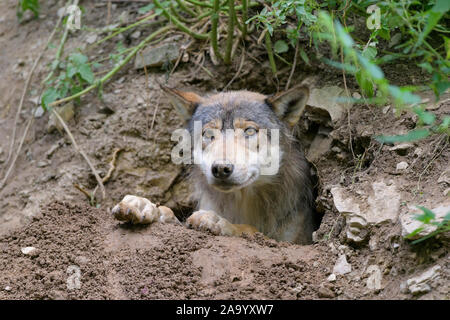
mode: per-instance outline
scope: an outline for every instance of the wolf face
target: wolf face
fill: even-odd
[[[162,88],[168,93],[173,105],[187,122],[189,131],[194,140],[194,159],[199,159],[197,164],[208,184],[218,191],[228,193],[269,183],[278,175],[279,164],[283,161],[284,147],[289,145],[290,130],[298,121],[302,113],[309,94],[308,87],[302,86],[274,96],[267,96],[257,93],[246,91],[236,91],[221,93],[203,97],[191,92],[185,92],[167,88]]]
[[[268,236],[278,240],[305,244],[311,242],[314,225],[313,213],[314,209],[313,184],[309,164],[305,158],[299,142],[293,137],[293,127],[299,120],[309,95],[309,89],[304,85],[273,96],[246,91],[235,91],[215,94],[203,97],[196,94],[163,87],[177,111],[185,120],[193,142],[194,164],[190,176],[199,210],[188,219],[192,225],[216,231],[228,224],[222,221],[229,221],[232,225],[225,234],[229,234],[230,229],[238,235],[242,225],[249,225]]]

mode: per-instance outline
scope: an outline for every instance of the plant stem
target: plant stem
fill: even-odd
[[[196,17],[197,15],[194,11],[187,7],[185,3],[181,0],[176,0],[176,1],[182,10],[184,11],[193,17]]]
[[[186,26],[175,17],[170,14],[161,4],[158,0],[153,0],[155,6],[161,10],[162,10],[162,14],[170,21],[177,26],[177,28],[191,36],[196,39],[203,40],[205,40],[209,38],[209,34],[200,34],[193,31]]]
[[[234,0],[230,0],[228,1],[229,5],[229,12],[228,23],[227,38],[225,55],[224,59],[224,63],[226,64],[230,64],[231,62],[231,55],[233,43],[234,27],[234,18],[235,14],[234,5]]]
[[[219,17],[220,4],[220,0],[214,0],[214,4],[213,11],[211,17],[211,25],[210,38],[214,53],[217,57],[223,60],[223,58],[219,50],[217,40],[217,29]]]
[[[245,38],[247,34],[247,26],[246,22],[248,18],[248,4],[247,0],[243,0],[242,3],[242,18],[243,22],[242,31],[242,37],[244,40],[245,42]]]
[[[277,70],[273,53],[271,37],[270,39],[270,33],[267,31],[266,30],[265,39],[266,49],[268,54],[270,66],[274,75],[276,74]]]
[[[139,50],[143,48],[146,44],[157,36],[163,34],[174,27],[169,25],[158,30],[154,32],[145,39],[137,46],[133,49],[131,53],[114,68],[109,72],[104,77],[97,81],[95,83],[74,95],[55,101],[49,104],[49,107],[53,107],[60,104],[65,103],[72,100],[80,97],[106,82],[115,74],[134,57]]]
[[[89,49],[102,43],[112,38],[117,35],[130,29],[138,26],[149,20],[150,20],[158,16],[160,14],[153,14],[137,22],[125,27],[121,28],[117,31],[98,41],[92,45]]]

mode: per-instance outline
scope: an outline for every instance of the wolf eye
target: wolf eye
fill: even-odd
[[[214,140],[214,130],[210,128],[208,128],[203,131],[203,137],[208,140]]]
[[[245,132],[246,136],[252,136],[256,134],[257,133],[257,129],[253,127],[250,127],[246,128],[244,132]]]

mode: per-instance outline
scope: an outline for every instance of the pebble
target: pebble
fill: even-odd
[[[12,290],[13,289],[9,286],[7,286],[3,289],[8,292]]]
[[[345,254],[344,255],[340,255],[336,262],[335,266],[333,268],[333,273],[337,275],[342,275],[348,273],[350,273],[352,269],[350,264],[347,262]]]
[[[354,92],[352,95],[353,98],[356,99],[361,99],[361,95],[357,92]]]
[[[332,273],[332,274],[329,275],[327,279],[327,281],[332,282],[336,281],[336,275]]]
[[[136,39],[140,38],[141,35],[141,31],[138,30],[136,31],[131,34],[131,38]]]
[[[318,296],[322,298],[334,298],[335,296],[335,294],[331,289],[321,286],[318,291]]]
[[[403,170],[407,169],[409,165],[408,164],[407,162],[403,161],[399,163],[396,166],[396,170]]]
[[[37,248],[33,247],[23,247],[25,248],[21,248],[21,252],[25,255],[34,256],[36,256],[38,252]]]

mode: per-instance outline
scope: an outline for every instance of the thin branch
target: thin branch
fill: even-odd
[[[62,20],[63,16],[60,16],[58,19],[54,28],[41,52],[34,62],[26,81],[20,101],[17,111],[14,124],[12,136],[9,150],[7,159],[6,159],[5,163],[8,163],[11,158],[15,141],[18,122],[20,115],[24,102],[31,80],[35,70],[43,55],[46,51],[56,32]],[[69,2],[71,1],[67,1],[66,9]],[[20,148],[16,151],[19,152]]]
[[[104,186],[102,180],[97,172],[97,171],[89,158],[83,150],[79,147],[74,138],[70,130],[65,122],[61,117],[58,112],[57,113],[53,107],[51,111],[53,114],[59,121],[65,130],[69,137],[75,150],[82,155],[83,158],[85,159],[94,175],[96,179],[102,193],[102,199],[106,199],[106,194]]]
[[[119,64],[109,72],[104,77],[97,81],[95,83],[76,94],[53,102],[49,104],[49,107],[53,107],[60,104],[65,103],[72,100],[80,97],[91,91],[99,86],[103,85],[106,82],[113,76],[134,57],[138,51],[144,47],[147,43],[157,36],[173,28],[172,26],[166,26],[154,32],[145,39],[137,46],[133,49],[129,55]]]

